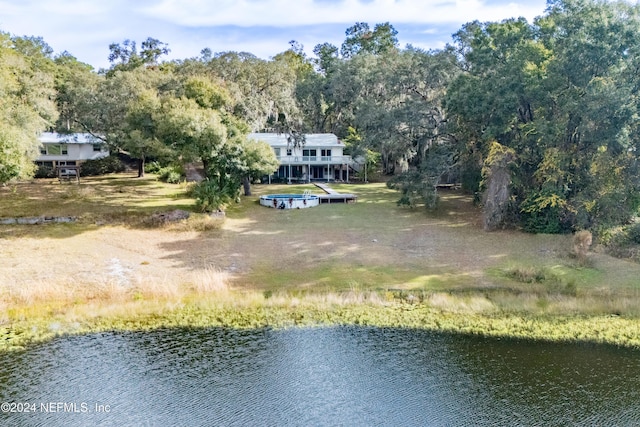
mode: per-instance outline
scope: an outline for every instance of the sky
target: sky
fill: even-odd
[[[213,52],[237,51],[248,52],[261,58],[268,59],[288,49],[291,39],[301,43],[306,53],[311,56],[315,45],[328,42],[340,47],[345,37],[345,30],[357,22],[367,22],[372,29],[378,23],[389,22],[397,31],[401,48],[409,44],[421,49],[439,49],[452,41],[452,35],[465,23],[473,21],[500,21],[507,18],[524,17],[530,21],[543,14],[546,6],[545,0],[261,0],[0,0],[0,31],[16,36],[41,36],[53,49],[55,54],[67,51],[81,61],[92,65],[95,69],[108,68],[109,44],[132,40],[139,44],[150,36],[166,43],[171,51],[165,59],[182,59],[199,57],[202,49],[209,48]]]

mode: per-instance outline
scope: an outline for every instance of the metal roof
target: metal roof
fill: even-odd
[[[45,143],[77,144],[99,144],[104,142],[88,133],[61,134],[57,133],[49,132],[43,132],[39,137],[39,141],[44,144]]]
[[[324,133],[322,134],[305,134],[305,142],[304,146],[308,147],[329,146],[344,146],[338,139],[336,135],[331,133]],[[286,147],[292,145],[288,143],[286,134],[270,133],[250,133],[247,138],[254,140],[261,140],[273,147]]]

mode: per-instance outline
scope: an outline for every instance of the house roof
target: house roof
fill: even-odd
[[[342,146],[342,143],[338,139],[336,135],[331,133],[325,133],[321,134],[305,134],[305,146],[313,147],[326,146]],[[252,133],[248,135],[249,139],[264,141],[273,147],[286,147],[291,145],[287,140],[287,134],[269,133]]]
[[[88,133],[61,134],[52,132],[43,132],[39,137],[39,141],[44,144],[47,143],[78,144],[96,144],[103,143],[103,141]]]

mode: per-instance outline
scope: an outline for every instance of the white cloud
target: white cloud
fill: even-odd
[[[373,0],[367,3],[360,0],[319,1],[309,0],[219,0],[214,2],[206,0],[162,0],[157,3],[139,8],[140,12],[154,18],[185,26],[211,26],[222,25],[287,27],[323,23],[383,22],[400,23],[462,23],[477,19],[482,21],[502,19],[515,16],[523,16],[530,20],[541,13],[541,6],[545,1],[514,2],[506,4],[500,4],[478,0],[456,0],[452,1],[430,0]]]
[[[130,39],[140,42],[150,36],[169,44],[172,60],[197,56],[203,47],[208,47],[215,51],[247,51],[263,58],[268,58],[287,49],[289,40],[295,39],[306,46],[308,54],[317,43],[329,42],[339,46],[344,39],[344,30],[356,22],[367,22],[371,25],[388,21],[398,30],[401,46],[407,43],[426,49],[443,47],[451,33],[459,29],[462,24],[473,20],[494,21],[520,16],[530,19],[544,12],[545,0],[518,1],[510,3],[506,0],[106,0],[98,1],[76,0],[0,0],[0,30],[16,35],[41,36],[58,53],[65,50],[97,68],[108,67],[109,44]]]

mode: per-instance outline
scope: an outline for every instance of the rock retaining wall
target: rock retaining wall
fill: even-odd
[[[51,223],[71,223],[77,221],[77,217],[70,216],[64,217],[42,216],[40,217],[29,217],[7,218],[0,218],[0,225],[25,224],[31,225]]]

